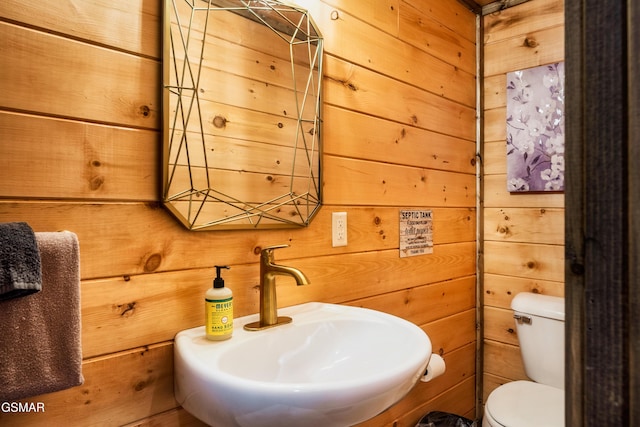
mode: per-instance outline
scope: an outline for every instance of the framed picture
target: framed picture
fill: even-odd
[[[507,152],[507,187],[509,192],[519,192],[564,191],[564,157],[564,63],[561,62],[508,73],[507,80],[506,148]]]

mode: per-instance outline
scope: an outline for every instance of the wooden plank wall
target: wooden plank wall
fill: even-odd
[[[371,426],[412,426],[423,413],[438,409],[472,416],[475,412],[475,284],[476,280],[475,203],[475,16],[455,0],[379,0],[327,0],[311,2],[313,13],[326,38],[324,186],[325,205],[309,228],[292,230],[188,232],[160,206],[161,95],[161,2],[140,0],[88,1],[62,0],[46,4],[6,0],[0,5],[0,221],[27,221],[36,231],[69,230],[78,234],[81,250],[82,333],[84,386],[26,400],[44,402],[46,413],[16,414],[0,413],[0,423],[15,426],[66,425],[201,425],[176,404],[173,393],[172,340],[177,331],[203,324],[202,298],[214,275],[213,264],[231,265],[225,281],[234,292],[237,316],[258,312],[258,255],[260,247],[288,242],[292,248],[278,251],[276,260],[302,268],[313,283],[301,288],[284,278],[278,280],[280,306],[315,300],[371,307],[397,314],[423,327],[431,336],[435,350],[447,360],[447,374],[429,383],[421,383],[400,403],[364,425]],[[432,255],[399,258],[399,212],[400,208],[433,208],[435,248]],[[330,221],[332,211],[348,212],[348,247],[331,248]]]
[[[506,189],[506,73],[512,71],[560,61],[564,59],[564,0],[533,0],[484,17],[484,113],[485,119],[484,142],[484,208],[483,212],[484,256],[483,288],[484,312],[484,343],[483,402],[493,389],[508,381],[526,378],[523,368],[510,303],[515,294],[525,291],[562,296],[564,292],[564,195],[559,193],[551,194],[509,194]]]

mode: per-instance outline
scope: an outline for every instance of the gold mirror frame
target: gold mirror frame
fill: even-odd
[[[307,226],[321,205],[321,91],[323,38],[306,10],[286,2],[270,0],[165,0],[165,18],[163,76],[164,139],[163,160],[163,203],[189,230],[277,228]]]

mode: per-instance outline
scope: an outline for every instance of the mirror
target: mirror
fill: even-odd
[[[289,3],[270,0],[166,0],[163,64],[164,149],[163,154],[163,203],[190,230],[294,227],[308,225],[321,204],[321,92],[323,39],[307,11]]]

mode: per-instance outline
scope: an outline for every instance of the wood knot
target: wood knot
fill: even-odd
[[[536,263],[533,261],[529,261],[528,263],[527,261],[526,267],[530,269],[534,269],[536,267]]]
[[[146,272],[152,272],[158,269],[161,264],[162,260],[162,256],[158,253],[155,253],[150,255],[147,259],[144,264],[143,270]]]
[[[212,122],[215,128],[224,128],[226,127],[227,119],[224,117],[220,115],[216,115],[213,120]]]
[[[585,270],[584,265],[576,261],[572,261],[570,264],[570,270],[574,275],[581,276],[585,273]]]
[[[524,47],[533,48],[537,47],[540,44],[534,39],[536,38],[525,37],[523,45]]]
[[[349,89],[353,91],[357,91],[359,89],[353,83],[349,82],[345,82],[344,85]]]
[[[141,380],[137,382],[134,386],[135,391],[141,391],[154,382],[152,378],[147,379],[149,380]]]
[[[374,223],[377,227],[378,226],[380,225],[382,221],[380,217],[376,216],[374,219]]]
[[[135,310],[136,302],[133,302],[118,306],[118,308],[122,310],[120,314],[121,317],[129,317],[134,314]]]
[[[144,117],[149,117],[151,114],[151,110],[147,105],[143,105],[139,107],[139,113]]]
[[[93,192],[99,189],[103,186],[105,180],[104,176],[98,176],[92,177],[89,183],[90,188]]]

